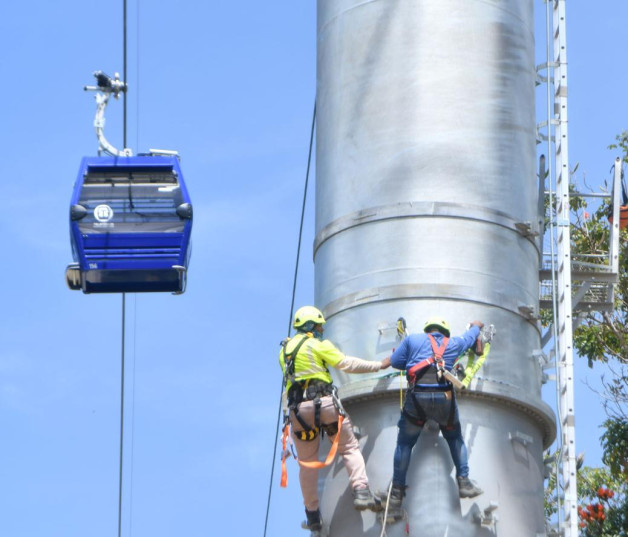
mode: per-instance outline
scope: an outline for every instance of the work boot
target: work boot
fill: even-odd
[[[457,478],[459,489],[459,496],[462,498],[472,498],[477,496],[483,493],[483,490],[481,489],[472,481],[466,476],[462,477]]]
[[[362,511],[368,509],[375,512],[381,511],[382,507],[380,498],[373,494],[368,487],[358,489],[353,489],[353,503],[356,510]]]
[[[404,513],[402,507],[401,507],[403,499],[405,495],[405,487],[393,484],[391,488],[390,493],[386,492],[384,498],[384,504],[387,504],[387,510],[385,511],[386,517],[385,524],[391,524],[404,518]]]
[[[305,510],[306,516],[306,520],[302,524],[302,529],[307,529],[313,532],[321,531],[322,527],[322,520],[320,510],[311,511]]]
[[[393,484],[391,490],[390,494],[389,507],[400,507],[403,499],[405,495],[405,487]]]

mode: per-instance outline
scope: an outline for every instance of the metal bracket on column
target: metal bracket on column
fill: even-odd
[[[519,305],[518,308],[519,313],[527,319],[531,321],[535,321],[541,318],[538,314],[534,305]]]
[[[555,363],[552,364],[551,357],[546,354],[540,349],[535,349],[532,354],[532,358],[536,360],[539,365],[541,369],[541,383],[544,384],[551,380],[555,380],[555,377],[551,379],[551,375],[546,374],[545,370],[549,369],[553,369],[555,367]]]
[[[498,502],[494,500],[490,502],[489,506],[485,508],[483,512],[477,516],[476,521],[480,523],[480,525],[485,527],[494,526],[498,519],[497,515],[494,512],[498,509],[499,505]]]
[[[384,332],[392,330],[397,330],[397,323],[393,324],[384,322],[378,325],[377,328],[379,334],[382,335]]]
[[[524,237],[529,238],[533,238],[538,236],[540,234],[534,230],[533,231],[531,222],[528,221],[524,222],[519,222],[515,223],[515,227]]]
[[[537,360],[537,361],[541,367],[541,368],[545,369],[548,365],[550,361],[550,359],[548,355],[544,353],[541,349],[537,349],[532,352],[532,357]]]
[[[518,442],[525,446],[533,443],[533,437],[519,431],[514,432],[516,433],[509,433],[509,439],[514,442]]]

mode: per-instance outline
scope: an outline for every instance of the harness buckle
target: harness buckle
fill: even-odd
[[[340,416],[346,417],[346,413],[342,404],[337,394],[337,389],[334,385],[332,388],[331,396],[335,406]]]

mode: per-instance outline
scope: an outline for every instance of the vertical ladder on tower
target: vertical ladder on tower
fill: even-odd
[[[554,114],[558,121],[554,128],[555,139],[556,237],[556,252],[557,256],[556,281],[557,301],[556,361],[559,414],[561,439],[560,462],[564,502],[563,509],[565,537],[577,537],[578,532],[575,433],[574,403],[573,330],[572,307],[570,216],[569,184],[570,176],[568,153],[567,74],[567,60],[565,14],[565,0],[553,0],[553,60],[555,64],[553,80],[554,100]]]
[[[546,127],[547,137],[540,136],[548,143],[548,183],[550,194],[550,207],[555,206],[555,214],[550,224],[551,270],[554,317],[553,333],[557,391],[557,407],[559,426],[557,457],[557,493],[558,503],[556,536],[577,537],[578,533],[576,466],[574,405],[573,334],[572,303],[570,216],[569,190],[570,176],[568,148],[567,77],[567,58],[565,16],[565,0],[544,0],[546,4],[547,46],[547,64],[538,67],[547,70],[547,121],[539,125],[539,129]],[[540,183],[544,183],[545,173],[541,170]]]

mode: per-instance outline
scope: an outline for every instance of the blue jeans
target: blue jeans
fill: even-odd
[[[438,423],[442,434],[447,442],[456,470],[457,477],[467,477],[469,472],[467,450],[462,435],[457,406],[453,400],[447,398],[444,392],[428,392],[414,391],[407,394],[404,408],[412,417],[417,416],[416,406],[424,416],[418,416],[420,422],[421,418],[434,420]],[[394,458],[393,484],[404,488],[406,484],[406,477],[412,451],[422,431],[423,424],[417,424],[415,419],[408,418],[403,412],[398,423],[398,435]],[[452,403],[454,408],[452,428],[447,428]],[[415,405],[411,398],[414,398]]]

